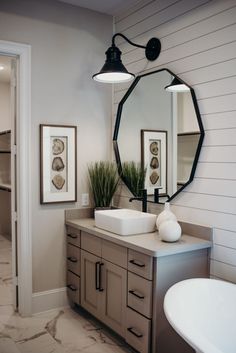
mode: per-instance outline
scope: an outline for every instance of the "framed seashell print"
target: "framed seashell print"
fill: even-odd
[[[141,159],[142,167],[146,169],[146,175],[144,188],[147,189],[147,195],[153,195],[156,188],[160,189],[159,194],[163,196],[167,195],[167,131],[163,130],[141,130]]]
[[[40,204],[70,202],[76,202],[77,198],[77,189],[76,185],[77,175],[77,163],[76,159],[77,149],[77,126],[59,125],[47,125],[41,124],[40,127]]]

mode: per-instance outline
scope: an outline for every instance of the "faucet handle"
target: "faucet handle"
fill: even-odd
[[[142,210],[143,212],[147,212],[147,189],[142,189]]]
[[[141,190],[142,192],[142,196],[145,198],[147,198],[147,189],[143,189]]]
[[[163,188],[161,187],[157,188],[155,188],[154,191],[154,203],[159,203],[159,190]]]

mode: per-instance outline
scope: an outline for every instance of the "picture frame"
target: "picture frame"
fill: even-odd
[[[159,195],[166,196],[168,192],[167,189],[167,130],[141,130],[141,163],[143,168],[146,168],[146,175],[144,188],[147,189],[147,195],[154,195],[154,189],[159,188]]]
[[[61,125],[54,125],[40,124],[40,204],[46,204],[72,202],[77,202],[77,126]]]

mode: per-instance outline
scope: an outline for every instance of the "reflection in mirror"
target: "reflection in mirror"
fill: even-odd
[[[184,93],[177,93],[176,101],[177,113],[177,173],[177,188],[185,184],[189,179],[200,136],[200,130],[198,124],[198,120],[196,119],[196,115],[190,92],[186,92]]]
[[[122,177],[122,163],[126,163],[133,162],[141,165],[144,170],[146,167],[146,176],[143,188],[147,189],[148,201],[154,201],[154,195],[159,191],[160,201],[164,202],[171,199],[176,195],[188,184],[192,181],[203,140],[204,134],[194,92],[191,87],[188,91],[169,93],[164,87],[169,86],[175,76],[168,70],[164,69],[137,77],[119,104],[115,129],[113,138],[117,163]]]

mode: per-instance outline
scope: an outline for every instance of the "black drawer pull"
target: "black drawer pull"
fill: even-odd
[[[101,285],[102,275],[102,267],[104,264],[100,262],[99,265],[99,291],[102,292],[104,290]]]
[[[130,260],[129,262],[134,265],[138,266],[139,267],[143,267],[141,268],[145,267],[145,264],[142,263],[137,261],[138,260]]]
[[[129,293],[140,299],[144,299],[145,297],[144,296],[139,294],[135,291],[133,290],[129,290]]]
[[[68,288],[73,291],[77,291],[77,287],[71,284],[67,285],[67,287]]]
[[[67,236],[73,239],[77,239],[78,237],[78,235],[76,234],[72,234],[68,233]]]
[[[77,258],[73,257],[74,256],[70,256],[66,258],[71,262],[76,263],[78,262]]]
[[[100,285],[99,282],[99,266],[100,262],[98,260],[95,264],[95,289],[98,290],[99,290]]]
[[[144,337],[143,336],[143,335],[134,331],[132,327],[126,329],[128,330],[128,331],[138,338]]]
[[[96,290],[99,290],[101,292],[104,290],[101,285],[102,273],[102,267],[104,264],[102,262],[98,261],[95,264],[95,286]]]

